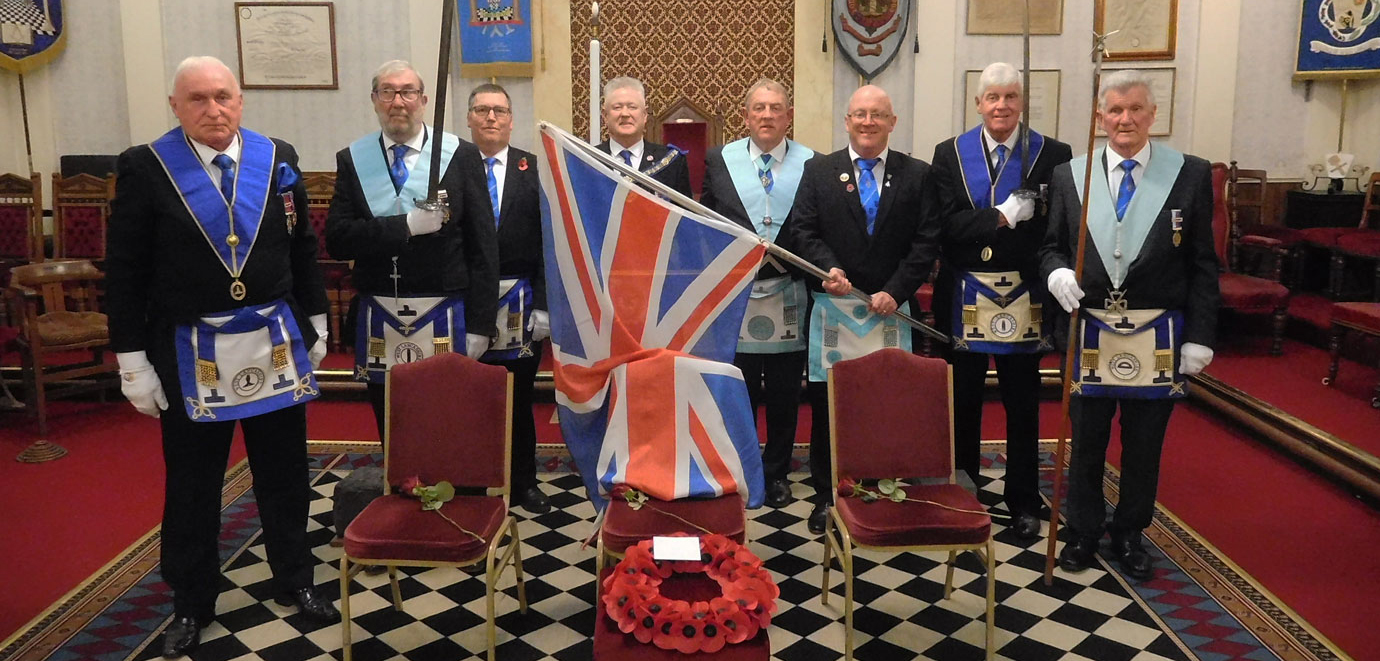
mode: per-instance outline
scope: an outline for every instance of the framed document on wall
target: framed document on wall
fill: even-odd
[[[1057,69],[1031,69],[1030,89],[1027,95],[1028,107],[1026,118],[1033,130],[1047,137],[1057,138],[1059,114],[1061,71]],[[975,98],[978,93],[981,70],[967,70],[965,74],[964,117],[964,126],[959,130],[965,130],[981,122],[981,117],[976,110]]]
[[[1380,5],[1375,2],[1337,2],[1333,0],[1303,0],[1298,40],[1295,79],[1321,79],[1325,78],[1348,79],[1380,76],[1380,24],[1376,23],[1380,15]]]
[[[1105,59],[1109,61],[1154,60],[1174,60],[1176,49],[1177,8],[1178,0],[1096,0],[1094,11],[1094,31],[1098,34],[1112,34],[1107,38]]]
[[[243,89],[338,89],[338,78],[334,27],[333,2],[235,2],[240,81]]]
[[[1159,67],[1155,68],[1131,68],[1143,74],[1149,80],[1151,89],[1157,108],[1156,120],[1151,127],[1150,135],[1156,137],[1168,136],[1172,134],[1174,100],[1176,80],[1176,68],[1170,67]],[[1122,69],[1108,67],[1103,70],[1104,78],[1111,73]],[[1102,129],[1099,121],[1096,135],[1105,137],[1106,133]]]
[[[968,9],[966,27],[966,34],[983,35],[999,35],[1024,34],[1024,2],[1012,2],[1012,0],[968,0]],[[1057,35],[1062,33],[1063,11],[1063,0],[1030,0],[1031,35]]]

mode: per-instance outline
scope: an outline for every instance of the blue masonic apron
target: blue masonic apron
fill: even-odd
[[[1088,214],[1088,231],[1114,288],[1107,296],[1105,310],[1084,309],[1075,337],[1078,342],[1074,360],[1075,377],[1070,388],[1080,396],[1130,398],[1174,398],[1186,396],[1184,378],[1178,371],[1178,350],[1181,344],[1184,321],[1180,310],[1136,309],[1132,295],[1120,291],[1130,265],[1140,252],[1165,203],[1184,162],[1183,154],[1157,143],[1152,146],[1151,158],[1122,219],[1118,223],[1106,173],[1106,148],[1100,149],[1093,156],[1102,167],[1093,167]],[[1086,167],[1083,156],[1070,163],[1075,172]],[[1075,178],[1078,195],[1082,195],[1081,181]]]
[[[912,347],[910,328],[902,325],[895,315],[884,317],[871,312],[865,302],[851,296],[837,297],[821,292],[812,292],[813,306],[810,315],[808,365],[808,379],[812,382],[826,382],[828,371],[836,362],[861,357],[884,348],[899,348],[910,353]],[[900,313],[910,314],[909,302],[903,302],[898,309]]]
[[[498,334],[488,351],[482,356],[482,360],[497,361],[512,360],[533,355],[531,331],[527,329],[533,308],[534,292],[529,276],[528,277],[502,278],[499,283],[499,293],[497,327]]]
[[[952,339],[954,350],[994,354],[1034,353],[1050,349],[1047,330],[1043,315],[1043,295],[1038,298],[1022,280],[1020,271],[982,271],[955,269],[951,315],[955,332]],[[990,208],[1004,201],[1020,186],[1022,170],[1027,163],[1019,142],[998,172],[990,166],[983,134],[983,126],[979,126],[955,138],[955,149],[968,199],[974,209]],[[1044,137],[1032,130],[1030,134],[1031,162],[1039,158],[1045,142]]]
[[[463,352],[465,332],[463,300],[459,297],[435,296],[410,296],[397,297],[363,294],[360,300],[356,332],[355,379],[382,385],[387,370],[393,365],[417,361],[435,354],[452,351],[458,341]],[[376,131],[353,142],[349,147],[351,158],[371,212],[375,218],[405,214],[415,208],[415,200],[426,199],[433,149],[437,141],[429,138],[438,135],[431,131],[403,187],[394,187],[382,145],[381,132]],[[440,171],[445,172],[460,143],[456,136],[444,132],[440,134]]]
[[[807,290],[802,280],[790,277],[774,256],[768,256],[765,263],[774,265],[781,275],[774,277],[764,277],[760,272],[752,287],[740,332],[737,351],[742,353],[773,354],[805,350],[804,313],[807,308]],[[765,190],[760,162],[751,158],[748,137],[724,145],[722,152],[726,167],[737,194],[758,236],[774,242],[791,210],[803,173],[804,163],[815,154],[812,150],[794,141],[786,140],[786,151],[779,174],[774,175],[770,194]]]
[[[188,416],[193,421],[226,421],[259,415],[314,399],[319,393],[297,321],[286,301],[280,300],[209,314],[190,324],[178,324],[174,331],[181,399]],[[181,129],[177,127],[149,145],[168,175],[190,215],[234,281],[231,296],[245,297],[239,277],[259,235],[276,159],[276,147],[270,139],[246,129],[240,129],[241,150],[232,201],[227,202]]]

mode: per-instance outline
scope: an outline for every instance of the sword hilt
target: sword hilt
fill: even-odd
[[[436,193],[435,199],[428,199],[422,200],[414,199],[414,203],[416,208],[428,211],[436,211],[441,212],[444,218],[443,222],[447,222],[450,217],[450,209],[447,202],[448,198],[447,190],[439,189]]]

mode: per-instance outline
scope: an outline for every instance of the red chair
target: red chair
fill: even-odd
[[[1372,173],[1363,209],[1363,213],[1358,228],[1345,231],[1337,236],[1331,247],[1331,257],[1329,275],[1329,292],[1333,300],[1343,298],[1344,279],[1347,263],[1358,260],[1372,262],[1374,283],[1370,296],[1373,300],[1380,301],[1380,227],[1372,227],[1372,217],[1380,218],[1380,172]]]
[[[107,222],[110,214],[110,201],[114,198],[115,180],[114,175],[104,178],[82,173],[64,179],[54,172],[52,176],[54,211],[53,209],[53,253],[55,259],[89,259],[96,263],[102,261],[105,256]]]
[[[506,565],[514,566],[520,611],[527,612],[517,521],[506,506],[510,492],[512,377],[503,367],[482,364],[456,353],[447,353],[389,370],[386,391],[387,430],[384,495],[372,501],[346,528],[340,566],[343,660],[351,660],[350,578],[363,565],[384,565],[388,569],[395,608],[403,609],[396,566],[464,566],[484,562],[486,587],[488,659],[493,659],[496,645],[495,612],[495,586]],[[483,489],[483,495],[458,495],[438,510],[483,540],[477,540],[460,531],[434,512],[422,511],[420,501],[393,492],[405,479],[414,476],[429,486],[447,480],[460,490]],[[456,396],[463,396],[463,405],[457,405]]]
[[[650,538],[681,533],[699,535],[702,531],[675,518],[679,517],[703,528],[725,536],[740,544],[746,544],[746,517],[744,501],[739,494],[733,493],[714,498],[687,498],[669,501],[649,497],[648,505],[634,511],[625,500],[615,499],[609,501],[596,541],[596,576],[601,577],[610,560],[616,562],[623,557],[628,547]],[[602,589],[602,579],[596,582],[596,597]]]
[[[986,659],[993,659],[995,643],[995,558],[990,517],[976,497],[955,482],[953,451],[952,370],[942,359],[921,357],[896,349],[884,349],[860,358],[836,363],[830,371],[828,383],[834,485],[845,477],[858,482],[876,478],[913,478],[944,479],[942,484],[905,485],[907,498],[930,501],[968,512],[960,512],[927,503],[883,500],[867,503],[856,497],[837,497],[826,520],[821,601],[827,605],[831,557],[838,555],[844,575],[845,659],[853,659],[853,549],[895,553],[948,551],[948,559],[944,598],[951,597],[954,561],[959,550],[973,550],[983,558],[987,571],[986,616]],[[886,374],[884,384],[876,376]]]
[[[1248,260],[1269,266],[1269,277],[1281,283],[1285,261],[1293,261],[1295,251],[1302,238],[1297,230],[1265,223],[1265,202],[1268,178],[1265,170],[1239,168],[1235,160],[1230,165],[1226,197],[1231,222],[1230,271],[1234,273],[1249,273],[1248,266],[1243,265],[1248,254],[1258,254],[1259,258]]]
[[[1287,313],[1290,291],[1277,280],[1273,280],[1235,273],[1230,268],[1230,258],[1228,254],[1232,232],[1232,220],[1227,207],[1229,169],[1224,163],[1213,163],[1212,168],[1214,191],[1213,227],[1215,248],[1222,272],[1218,275],[1223,309],[1245,314],[1270,314],[1272,318],[1272,338],[1271,355],[1279,355],[1282,351],[1283,336],[1287,320]],[[1277,259],[1283,259],[1282,254]]]
[[[341,351],[343,344],[342,328],[350,303],[355,295],[349,279],[351,262],[331,258],[326,246],[326,222],[334,192],[336,174],[332,172],[303,172],[303,179],[308,195],[307,217],[318,239],[318,258],[329,303],[328,319],[330,326],[330,342],[332,350]]]
[[[27,178],[8,173],[0,175],[0,287],[9,285],[10,271],[16,266],[43,261],[43,235],[41,221],[43,212],[40,174],[33,173]]]
[[[1331,310],[1331,336],[1329,344],[1331,359],[1328,376],[1323,379],[1324,385],[1331,385],[1336,382],[1339,366],[1342,342],[1347,331],[1354,331],[1375,337],[1380,337],[1380,303],[1354,302],[1350,303],[1333,303]],[[1377,383],[1370,403],[1373,408],[1380,408],[1380,383]]]

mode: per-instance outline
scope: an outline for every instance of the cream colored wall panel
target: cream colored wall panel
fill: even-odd
[[[829,151],[833,143],[833,134],[842,130],[842,115],[835,115],[834,104],[822,100],[832,100],[834,85],[834,56],[836,48],[828,31],[828,5],[818,0],[797,0],[795,5],[794,64],[793,98],[795,105],[794,136],[795,140],[818,151]],[[828,50],[821,49],[822,39],[828,39]]]
[[[532,80],[533,94],[532,112],[526,118],[520,110],[518,121],[532,124],[535,137],[535,122],[548,121],[569,131],[573,130],[572,67],[572,52],[569,2],[542,2],[535,10],[537,14],[533,19],[538,26],[536,55],[538,59],[536,77]]]

